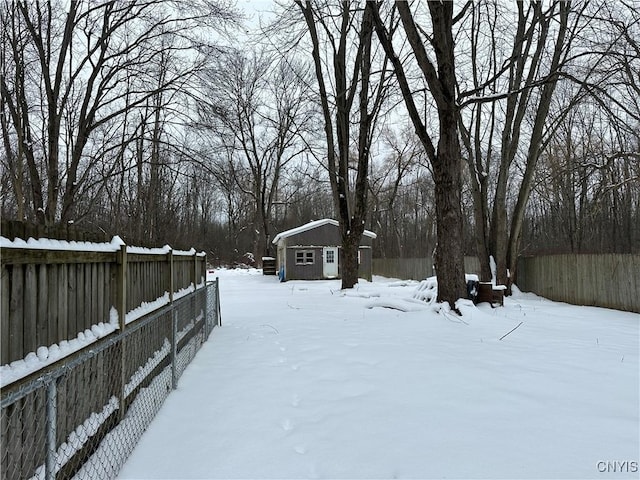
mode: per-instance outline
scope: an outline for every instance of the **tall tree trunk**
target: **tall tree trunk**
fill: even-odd
[[[352,28],[357,10],[351,8],[350,2],[342,2],[339,21],[333,18],[322,26],[327,31],[337,26],[337,33],[328,35],[327,42],[334,54],[332,59],[333,63],[332,80],[329,84],[334,85],[335,110],[330,106],[324,67],[316,21],[317,7],[310,1],[296,0],[305,20],[312,41],[312,54],[318,86],[327,144],[327,166],[335,208],[338,218],[342,244],[341,269],[342,289],[352,288],[358,282],[358,250],[368,210],[367,204],[369,165],[369,154],[371,143],[371,134],[384,94],[383,83],[385,79],[383,67],[379,87],[372,99],[368,97],[371,80],[371,45],[373,30],[373,14],[374,2],[366,2],[358,32],[358,39],[354,65],[348,66],[347,48],[350,41],[349,33]],[[353,120],[352,108],[357,90],[359,91],[358,106],[358,153],[355,184],[352,194],[349,178],[350,131]]]
[[[466,291],[464,283],[464,257],[461,201],[460,154],[457,135],[457,114],[454,107],[453,111],[441,112],[440,119],[440,138],[438,144],[438,162],[433,165],[435,188],[436,222],[438,245],[435,256],[436,272],[438,279],[438,301],[448,301],[453,308],[456,299],[466,297]]]
[[[416,106],[402,63],[395,53],[391,36],[387,31],[379,14],[378,5],[374,3],[374,16],[377,35],[394,68],[402,94],[417,135],[424,147],[432,166],[435,185],[437,244],[435,257],[438,280],[438,302],[448,302],[453,309],[457,300],[466,296],[464,277],[463,229],[461,202],[461,153],[458,138],[458,113],[455,94],[456,85],[452,26],[453,22],[453,3],[428,2],[433,28],[433,36],[431,40],[437,61],[437,70],[430,60],[407,2],[396,1],[396,6],[414,56],[437,104],[439,124],[439,139],[436,149]]]
[[[352,287],[345,287],[345,284],[353,286],[358,283],[358,252],[361,235],[350,234],[343,237],[342,242],[341,259],[340,257],[341,267],[342,289]]]
[[[463,233],[463,220],[461,204],[462,183],[461,178],[462,161],[458,133],[458,113],[455,94],[456,84],[454,56],[454,44],[452,32],[453,5],[429,3],[429,8],[433,22],[435,51],[438,64],[438,75],[442,96],[438,102],[439,136],[437,154],[437,161],[432,163],[435,186],[436,222],[438,244],[435,261],[437,266],[438,286],[438,301],[448,301],[453,308],[455,300],[466,297],[464,262]]]
[[[544,138],[544,128],[558,79],[558,74],[562,58],[566,48],[565,39],[568,32],[568,18],[571,8],[571,2],[560,2],[559,9],[559,23],[556,41],[550,68],[550,77],[544,85],[537,108],[527,156],[526,166],[517,201],[514,208],[506,259],[511,275],[511,279],[516,277],[517,260],[526,206],[528,202],[533,186],[534,175],[540,155]],[[510,293],[511,281],[505,284],[509,287],[508,293]]]

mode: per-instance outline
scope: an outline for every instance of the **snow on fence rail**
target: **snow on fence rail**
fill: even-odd
[[[28,377],[16,381],[3,388],[0,395],[0,444],[0,470],[3,478],[8,480],[29,478],[46,479],[84,478],[89,479],[114,478],[126,459],[189,363],[215,326],[220,325],[218,281],[200,286],[132,322],[126,323],[124,327]]]
[[[25,241],[18,239],[12,241],[0,236],[1,277],[0,304],[0,366],[27,359],[30,354],[37,356],[39,348],[77,340],[79,335],[88,331],[98,337],[124,325],[128,314],[145,306],[147,311],[172,300],[175,295],[204,284],[206,276],[206,255],[194,251],[174,251],[169,246],[154,249],[126,246],[117,236],[109,243],[74,242],[41,239]]]

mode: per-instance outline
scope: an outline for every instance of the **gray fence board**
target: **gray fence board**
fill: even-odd
[[[39,266],[38,271],[37,300],[37,345],[42,346],[50,346],[47,317],[48,291],[47,266],[48,265],[44,264]]]
[[[57,325],[58,313],[57,278],[58,274],[57,273],[58,265],[48,265],[47,271],[48,285],[47,314],[49,345],[57,343],[58,337],[58,329]]]
[[[77,318],[81,319],[87,317],[85,305],[86,305],[87,297],[85,291],[87,287],[86,283],[85,270],[87,265],[83,264],[79,264],[75,266],[76,274],[76,298],[74,299],[76,306],[76,314]]]
[[[423,258],[398,258],[394,259],[388,258],[374,258],[373,261],[372,271],[374,275],[379,275],[391,278],[421,280],[435,275],[433,267],[433,262],[431,257]],[[480,264],[477,257],[469,256],[465,256],[464,260],[466,273],[475,274],[480,274]]]
[[[68,323],[68,317],[67,274],[68,268],[66,264],[58,265],[57,295],[58,297],[58,339],[69,339],[68,332],[69,332]]]
[[[36,266],[31,264],[26,266],[25,270],[24,307],[24,324],[23,347],[25,352],[35,352],[37,348],[37,287]]]
[[[83,317],[77,316],[77,265],[68,265],[68,279],[66,295],[67,299],[68,317],[68,332],[77,332],[81,331]]]
[[[24,281],[23,268],[12,268],[10,307],[9,316],[10,336],[10,346],[9,350],[11,359],[22,358],[25,356],[23,339],[24,335],[24,328],[17,329],[12,327],[15,325],[23,325],[24,313],[23,307],[24,303]]]
[[[550,299],[580,305],[590,305],[636,312],[640,312],[640,255],[634,254],[565,254],[530,257],[524,257],[519,259],[516,283],[521,290],[535,293]]]
[[[11,293],[10,284],[10,275],[9,270],[3,268],[0,277],[0,358],[3,365],[9,363],[10,353],[10,340],[9,315],[10,309],[9,302]]]

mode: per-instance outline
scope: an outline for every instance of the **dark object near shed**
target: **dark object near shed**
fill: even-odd
[[[276,259],[272,257],[262,257],[263,276],[264,275],[276,275]]]
[[[504,286],[495,286],[490,282],[479,282],[478,287],[478,292],[476,297],[474,303],[478,304],[479,303],[486,302],[490,303],[492,307],[495,306],[504,306]]]

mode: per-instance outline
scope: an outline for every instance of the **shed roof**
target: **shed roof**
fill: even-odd
[[[328,224],[338,227],[339,225],[338,221],[331,219],[322,219],[320,220],[312,221],[308,223],[292,229],[281,232],[273,239],[272,243],[277,244],[280,239],[286,238],[309,230]],[[376,238],[377,236],[375,233],[364,229],[363,235],[367,236],[371,238]]]

